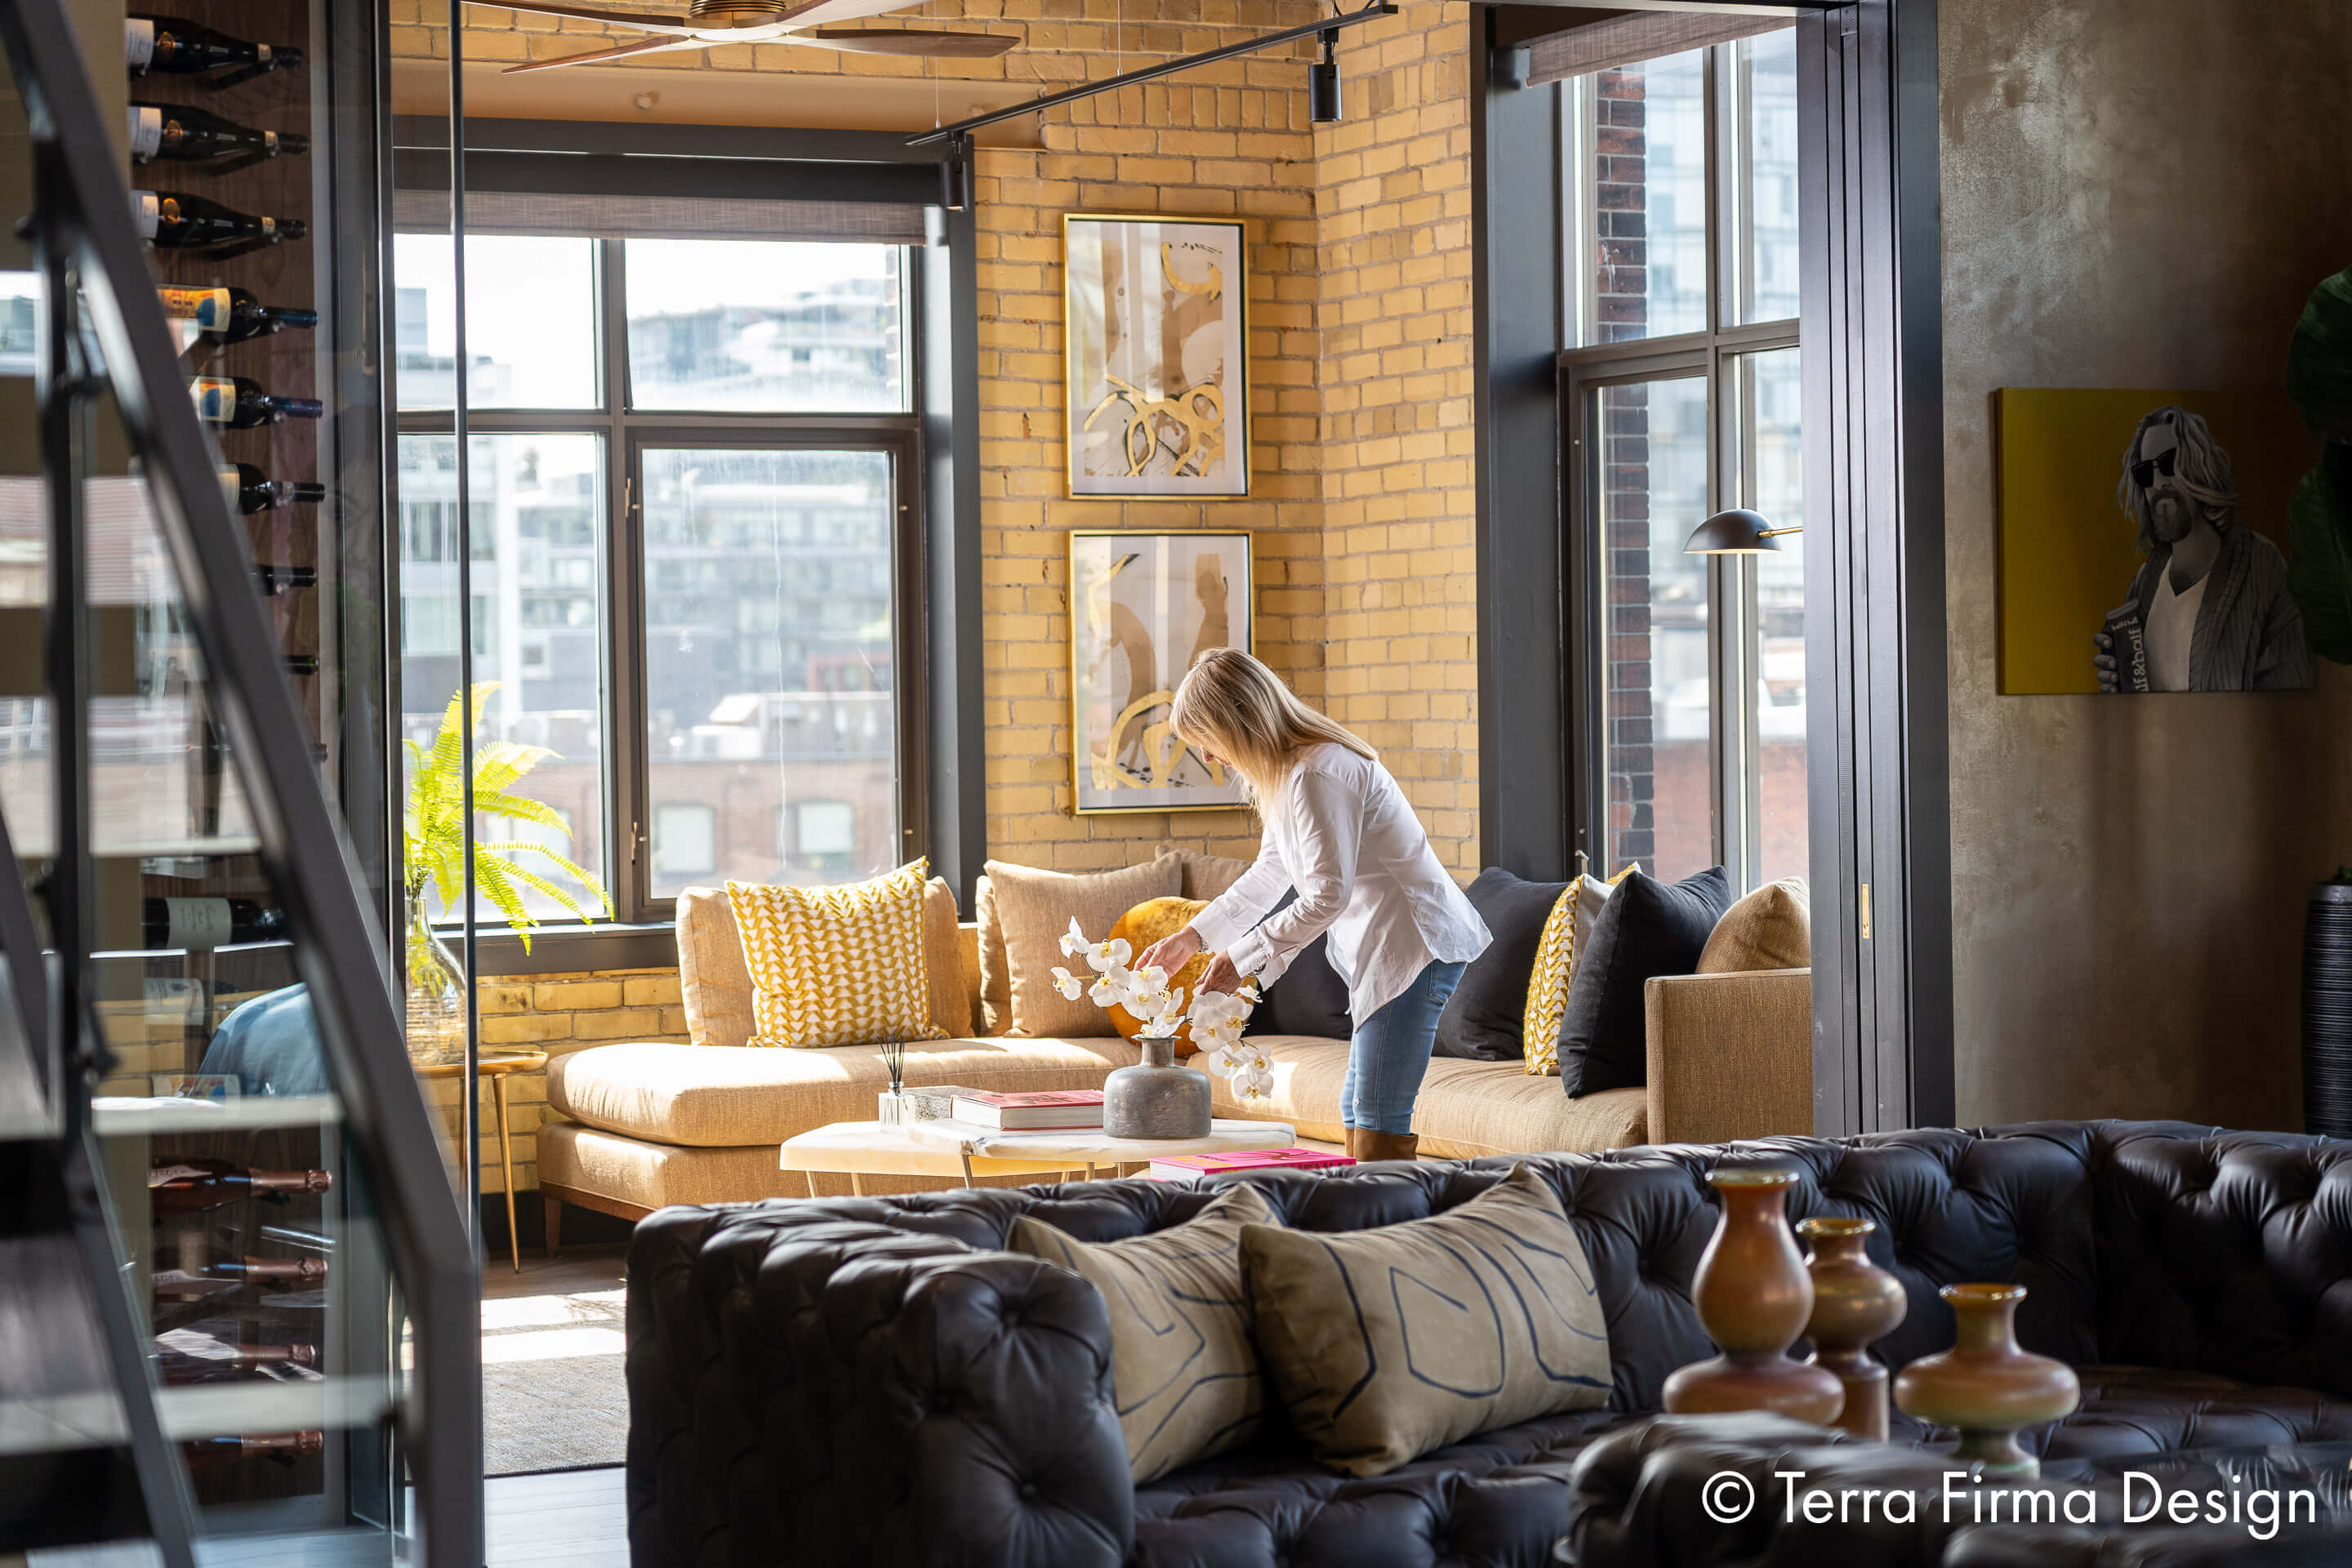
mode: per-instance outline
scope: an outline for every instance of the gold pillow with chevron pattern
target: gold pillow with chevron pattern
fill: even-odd
[[[923,913],[928,862],[920,859],[883,876],[842,887],[798,887],[728,882],[727,892],[740,931],[753,990],[753,1047],[820,1047],[948,1038],[930,1020]]]
[[[1631,865],[1605,883],[1587,873],[1580,874],[1560,895],[1547,920],[1529,981],[1522,1028],[1524,1070],[1530,1076],[1558,1076],[1558,1044],[1575,964],[1612,890],[1636,867]]]

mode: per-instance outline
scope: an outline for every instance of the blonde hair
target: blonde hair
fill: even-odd
[[[1358,736],[1299,700],[1273,670],[1251,655],[1229,647],[1203,651],[1180,684],[1171,705],[1170,725],[1185,744],[1216,752],[1239,772],[1255,800],[1261,803],[1276,794],[1303,746],[1326,742],[1337,744],[1368,759],[1377,759],[1375,750]]]

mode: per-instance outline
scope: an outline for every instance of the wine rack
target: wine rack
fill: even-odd
[[[390,1384],[384,1272],[371,1225],[356,1215],[335,1098],[306,1010],[308,1006],[229,752],[170,592],[149,589],[117,605],[130,678],[99,692],[173,713],[186,741],[154,807],[100,817],[97,850],[100,1021],[115,1062],[94,1106],[162,1386],[158,1405],[213,1527],[330,1528],[383,1505],[383,1411]],[[380,279],[374,231],[347,216],[373,210],[373,158],[338,146],[338,137],[375,123],[370,80],[351,41],[370,32],[368,7],[306,0],[131,0],[130,12],[272,47],[274,68],[135,72],[137,25],[126,33],[131,184],[165,312],[180,334],[188,391],[219,451],[230,513],[251,552],[258,596],[330,799],[347,810],[358,842],[383,814],[381,752],[348,758],[347,710],[381,711],[382,623],[346,626],[342,608],[381,586],[351,579],[352,563],[380,555],[382,405],[368,304],[352,300]],[[173,1172],[317,1173],[293,1185],[224,1182],[202,1208],[187,1208]],[[173,244],[175,218],[214,226],[205,244]]]

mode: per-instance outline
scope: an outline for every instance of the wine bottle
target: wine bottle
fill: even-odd
[[[299,48],[247,42],[185,20],[150,15],[136,15],[126,17],[126,55],[131,76],[135,78],[152,71],[163,74],[194,75],[217,70],[254,72],[299,68],[304,61]]]
[[[162,1382],[174,1386],[244,1380],[257,1373],[281,1373],[291,1368],[314,1369],[318,1359],[317,1347],[308,1344],[237,1344],[195,1328],[170,1331],[157,1337],[153,1355]]]
[[[303,677],[314,677],[319,673],[320,662],[318,655],[281,655],[280,663],[289,676]]]
[[[323,501],[327,495],[326,486],[315,482],[268,479],[261,468],[253,464],[240,463],[224,466],[217,471],[225,495],[233,509],[246,515]]]
[[[191,321],[204,333],[229,344],[277,332],[287,328],[314,329],[319,319],[316,310],[298,308],[262,306],[251,292],[240,288],[202,288],[165,286],[158,289],[166,317]]]
[[[281,941],[285,936],[283,913],[247,900],[206,897],[185,898],[146,898],[142,902],[142,939],[145,951],[205,951],[226,945]]]
[[[163,1215],[187,1215],[219,1207],[244,1198],[326,1192],[333,1185],[331,1173],[320,1170],[278,1171],[250,1169],[212,1157],[162,1161],[149,1167],[150,1210]]]
[[[316,567],[303,567],[261,564],[255,568],[257,587],[264,597],[268,597],[283,592],[317,587],[318,573]]]
[[[184,1441],[180,1447],[191,1469],[211,1468],[242,1459],[265,1458],[290,1466],[298,1457],[320,1453],[323,1446],[324,1432],[314,1430],[289,1434],[222,1436]]]
[[[182,1268],[158,1271],[151,1277],[151,1288],[160,1300],[194,1300],[231,1292],[247,1285],[311,1289],[323,1286],[330,1268],[326,1258],[266,1258],[244,1257],[215,1262],[194,1271]]]
[[[245,377],[201,377],[191,381],[190,387],[200,418],[236,430],[277,424],[289,417],[318,419],[323,416],[324,404],[315,399],[284,396],[268,394],[257,383]]]
[[[170,248],[205,248],[240,244],[267,245],[306,237],[308,226],[301,220],[246,214],[205,197],[179,192],[132,191],[133,216],[142,236],[159,247]]]
[[[127,110],[132,161],[142,163],[156,160],[195,163],[231,157],[270,158],[281,153],[302,154],[309,151],[308,136],[293,132],[281,133],[247,127],[201,110],[184,106],[133,102]]]

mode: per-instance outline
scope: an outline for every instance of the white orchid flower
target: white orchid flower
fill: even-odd
[[[1107,1008],[1115,1005],[1128,1005],[1128,993],[1126,988],[1115,976],[1104,975],[1095,979],[1087,993],[1088,998],[1096,1006]]]
[[[1128,971],[1129,978],[1143,992],[1156,992],[1166,989],[1171,976],[1164,967],[1153,965]]]
[[[1067,931],[1059,940],[1059,950],[1064,957],[1075,956],[1087,948],[1088,943],[1075,915],[1070,921]]]
[[[1262,1099],[1272,1089],[1274,1082],[1271,1071],[1263,1067],[1244,1068],[1234,1078],[1236,1093],[1243,1099],[1253,1101]]]
[[[1065,968],[1057,966],[1052,969],[1054,988],[1066,999],[1075,1001],[1081,995],[1085,984],[1083,980]]]
[[[1132,953],[1131,946],[1125,938],[1114,938],[1106,942],[1093,944],[1086,949],[1087,963],[1098,973],[1108,973],[1114,969],[1123,969]]]

